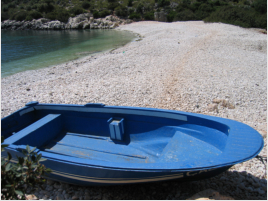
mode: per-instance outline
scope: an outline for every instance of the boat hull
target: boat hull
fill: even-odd
[[[48,159],[41,163],[54,171],[45,177],[47,178],[56,181],[68,183],[77,185],[86,186],[100,186],[121,185],[142,183],[153,182],[158,182],[171,180],[175,180],[179,182],[194,181],[211,178],[229,169],[232,166],[227,166],[219,168],[204,169],[192,171],[174,170],[167,171],[163,170],[154,171],[146,170],[132,170],[110,169],[105,168],[101,167],[92,167],[75,164],[72,164],[61,161],[55,161]],[[12,155],[20,155],[20,153],[11,151]],[[17,163],[14,159],[10,162]]]
[[[5,149],[12,154],[14,160],[18,156],[22,155],[21,151],[28,145],[32,147],[37,147],[36,151],[41,154],[47,160],[42,163],[53,171],[48,175],[49,179],[80,185],[114,185],[153,182],[168,180],[189,181],[208,178],[221,173],[236,164],[253,158],[260,152],[263,146],[263,140],[260,134],[249,126],[232,120],[198,114],[166,110],[143,108],[108,106],[101,104],[69,105],[40,104],[36,102],[31,102],[25,107],[2,119],[2,134],[6,139],[4,143],[10,145]]]

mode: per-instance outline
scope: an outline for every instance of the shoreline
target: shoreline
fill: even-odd
[[[1,29],[6,30],[68,30],[75,29],[73,30],[82,29],[113,29],[119,26],[120,25],[132,23],[133,21],[129,19],[121,19],[117,16],[109,15],[103,18],[99,18],[95,19],[94,18],[92,13],[85,13],[77,15],[74,17],[70,17],[67,22],[62,22],[58,20],[50,20],[46,18],[32,19],[34,20],[29,21],[25,20],[21,21],[11,20],[9,19],[2,22],[1,23]]]
[[[78,61],[79,63],[79,60],[84,58],[94,56],[97,54],[101,54],[110,51],[114,50],[122,46],[124,46],[122,42],[117,42],[117,44],[105,46],[100,49],[98,46],[96,50],[91,50],[92,48],[90,47],[86,49],[90,50],[92,51],[88,51],[80,52],[83,51],[77,52],[78,51],[71,53],[66,51],[66,47],[56,51],[57,52],[49,51],[51,52],[47,52],[31,57],[27,59],[34,62],[32,63],[28,63],[28,70],[25,70],[27,67],[24,60],[27,60],[25,59],[19,59],[17,63],[13,64],[16,66],[9,72],[2,72],[1,78],[3,78],[19,73],[30,70],[37,70],[45,68],[49,68],[55,66],[61,65],[72,61]],[[102,30],[113,33],[120,32],[119,35],[126,34],[131,34],[131,40],[128,39],[129,43],[139,39],[139,35],[134,33],[130,31],[123,31],[112,29],[108,30]],[[55,60],[55,58],[51,55],[53,54],[57,54],[61,57],[61,61]],[[46,60],[52,57],[52,63],[51,61],[49,65],[43,65],[44,62],[47,64]],[[8,68],[5,65],[6,64],[12,67],[12,62],[10,62],[2,64],[6,67],[4,69]],[[78,30],[66,30],[69,31],[73,31],[71,32],[80,31]],[[19,65],[24,67],[22,67],[18,68]],[[53,30],[57,32],[59,30]],[[118,37],[118,39],[114,38],[117,40],[121,37]],[[68,54],[68,57],[64,56]],[[33,30],[36,31],[41,31],[39,30]],[[19,72],[18,72],[19,70],[23,70]],[[40,62],[40,60],[43,61],[43,62]],[[83,41],[83,43],[85,42],[87,41]],[[123,42],[126,43],[126,41]]]
[[[1,79],[2,87],[2,118],[22,107],[28,102],[35,100],[44,103],[79,104],[94,103],[98,102],[107,105],[114,105],[144,107],[159,108],[199,113],[233,119],[247,124],[261,133],[264,138],[265,144],[260,156],[266,156],[267,150],[267,53],[267,36],[257,31],[220,23],[205,23],[201,21],[165,23],[144,21],[119,26],[116,30],[127,30],[139,34],[141,40],[136,40],[116,49],[92,56],[43,69],[27,71],[6,77]],[[197,192],[210,188],[218,191],[222,194],[231,196],[236,199],[267,199],[267,180],[263,163],[255,159],[236,165],[226,172],[216,177],[202,181],[188,182],[189,190],[181,191],[184,184],[177,184],[170,182],[164,182],[141,185],[148,191],[142,195],[149,195],[149,199],[166,198],[185,199]],[[109,199],[131,199],[128,186],[119,186],[125,192],[120,195],[113,194],[114,187],[88,188],[71,186],[79,191],[84,192],[83,197],[85,199],[85,191],[101,191],[102,197]],[[168,194],[156,191],[159,187],[166,188]],[[67,195],[62,197],[69,200],[74,195],[66,191]],[[56,191],[46,198],[56,199]],[[37,197],[41,198],[45,193],[36,192]],[[51,184],[47,184],[46,189],[56,184]],[[156,187],[151,189],[150,185]],[[139,184],[134,186],[139,188]]]

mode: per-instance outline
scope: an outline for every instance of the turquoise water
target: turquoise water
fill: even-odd
[[[42,68],[62,63],[96,53],[122,46],[130,42],[135,38],[135,34],[126,31],[108,30],[75,30],[53,31],[39,31],[29,30],[19,31],[1,30],[1,77],[5,77],[23,71]]]

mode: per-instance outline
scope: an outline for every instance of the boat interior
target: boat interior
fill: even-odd
[[[186,160],[191,159],[202,160],[221,155],[224,150],[228,138],[229,128],[223,124],[194,116],[188,115],[186,121],[176,119],[153,116],[115,113],[81,112],[77,111],[37,110],[33,110],[22,115],[16,114],[7,118],[2,121],[2,134],[7,137],[7,142],[21,148],[26,146],[37,147],[40,151],[78,158],[113,162],[132,163],[181,162],[182,158]]]

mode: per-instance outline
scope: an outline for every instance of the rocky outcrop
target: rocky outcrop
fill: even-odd
[[[82,29],[86,27],[89,28],[91,27],[87,25],[91,24],[90,23],[90,18],[94,18],[93,17],[91,13],[83,13],[85,14],[81,14],[75,17],[71,17],[69,18],[67,23],[66,25],[66,29]]]
[[[118,18],[120,17],[110,15],[104,18],[94,19],[94,18],[91,13],[86,13],[78,15],[75,17],[71,17],[69,18],[67,23],[59,22],[61,21],[55,20],[51,21],[51,20],[44,18],[43,18],[36,20],[35,19],[31,21],[23,21],[7,20],[2,22],[1,25],[1,29],[16,30],[24,30],[28,29],[39,30],[54,30],[75,29],[112,29],[117,27],[120,25],[132,23],[132,20],[125,20]]]
[[[167,22],[167,13],[164,13],[166,12],[162,9],[160,12],[156,12],[154,13],[154,17],[155,21],[166,22]]]

